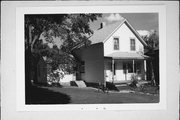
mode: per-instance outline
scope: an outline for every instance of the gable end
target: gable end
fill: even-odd
[[[120,24],[119,24],[117,28],[113,31],[112,32],[103,42],[104,43],[118,30],[123,24],[124,22],[127,26],[133,33],[144,46],[147,46],[146,42],[142,39],[138,32],[134,29],[126,19],[124,19],[124,21]]]
[[[127,20],[126,19],[125,23],[128,27],[134,34],[144,46],[147,46],[146,42],[142,39],[138,32],[133,28]]]

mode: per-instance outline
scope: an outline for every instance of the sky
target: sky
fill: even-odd
[[[92,30],[96,30],[100,28],[100,23],[105,21],[106,25],[112,24],[120,20],[124,19],[124,18],[128,20],[128,21],[134,29],[138,30],[136,31],[142,36],[149,35],[151,30],[156,30],[158,35],[159,31],[158,33],[158,13],[120,13],[122,14],[116,13],[105,13],[107,14],[102,14],[102,17],[98,18],[98,20],[91,22],[90,23],[90,27]],[[62,43],[60,42],[59,38],[55,37],[57,38],[53,38],[58,47],[60,47]],[[46,44],[45,39],[41,34],[40,39],[42,39]],[[48,44],[51,48],[53,47],[53,43],[48,43]]]
[[[133,27],[134,28],[139,32],[141,32],[141,34],[148,34],[150,31],[155,30],[156,30],[158,34],[159,30],[158,21],[158,13],[119,13],[121,14],[117,13],[105,13],[107,14],[102,14],[102,17],[100,18],[98,18],[98,20],[91,23],[90,22],[90,26],[92,30],[96,30],[100,27],[100,23],[105,21],[106,25],[111,24],[118,21],[119,20],[121,20],[123,18],[127,19],[128,21]]]

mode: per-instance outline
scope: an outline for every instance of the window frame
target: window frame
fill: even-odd
[[[127,62],[123,62],[123,72],[124,74],[133,73],[133,63],[130,61],[125,61]],[[141,63],[138,61],[133,61],[135,62],[134,65],[134,73],[142,73],[141,72]],[[137,71],[138,71],[139,72],[137,72]]]
[[[113,39],[113,50],[120,50],[120,37],[116,36],[114,36]],[[118,49],[115,49],[115,39],[118,39]]]
[[[80,68],[80,73],[85,73],[85,61],[81,61]]]
[[[130,51],[136,51],[136,39],[131,37],[130,40]],[[132,46],[132,40],[134,40],[134,46]],[[135,49],[132,49],[133,48]]]

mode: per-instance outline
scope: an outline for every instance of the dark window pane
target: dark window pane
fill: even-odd
[[[85,62],[83,61],[81,62],[80,71],[81,73],[85,73]]]
[[[126,69],[127,71],[126,64],[126,63],[123,63],[123,73],[126,74]]]
[[[128,73],[132,73],[133,71],[133,64],[132,63],[128,63]]]
[[[119,38],[114,38],[114,50],[119,50]]]
[[[130,45],[131,51],[135,51],[135,39],[130,39]]]

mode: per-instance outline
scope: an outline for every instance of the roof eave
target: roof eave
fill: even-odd
[[[111,58],[115,59],[128,60],[143,60],[147,58],[125,58],[117,57],[113,57]]]
[[[126,21],[127,25],[135,35],[144,46],[147,47],[147,43],[143,40],[137,31],[132,27],[130,23],[126,20],[125,23]]]
[[[122,24],[120,24],[112,31],[110,35],[107,36],[105,40],[103,40],[103,44],[104,43],[117,31],[122,25],[126,20],[125,18],[121,23]]]
[[[121,27],[123,23],[127,23],[127,25],[135,35],[144,46],[147,47],[147,46],[146,42],[142,39],[138,32],[134,29],[126,19],[125,19],[121,22],[122,23],[118,25],[115,30],[112,31],[110,35],[109,34],[103,42],[104,43],[111,37],[113,33],[115,33],[118,29],[119,28]]]

